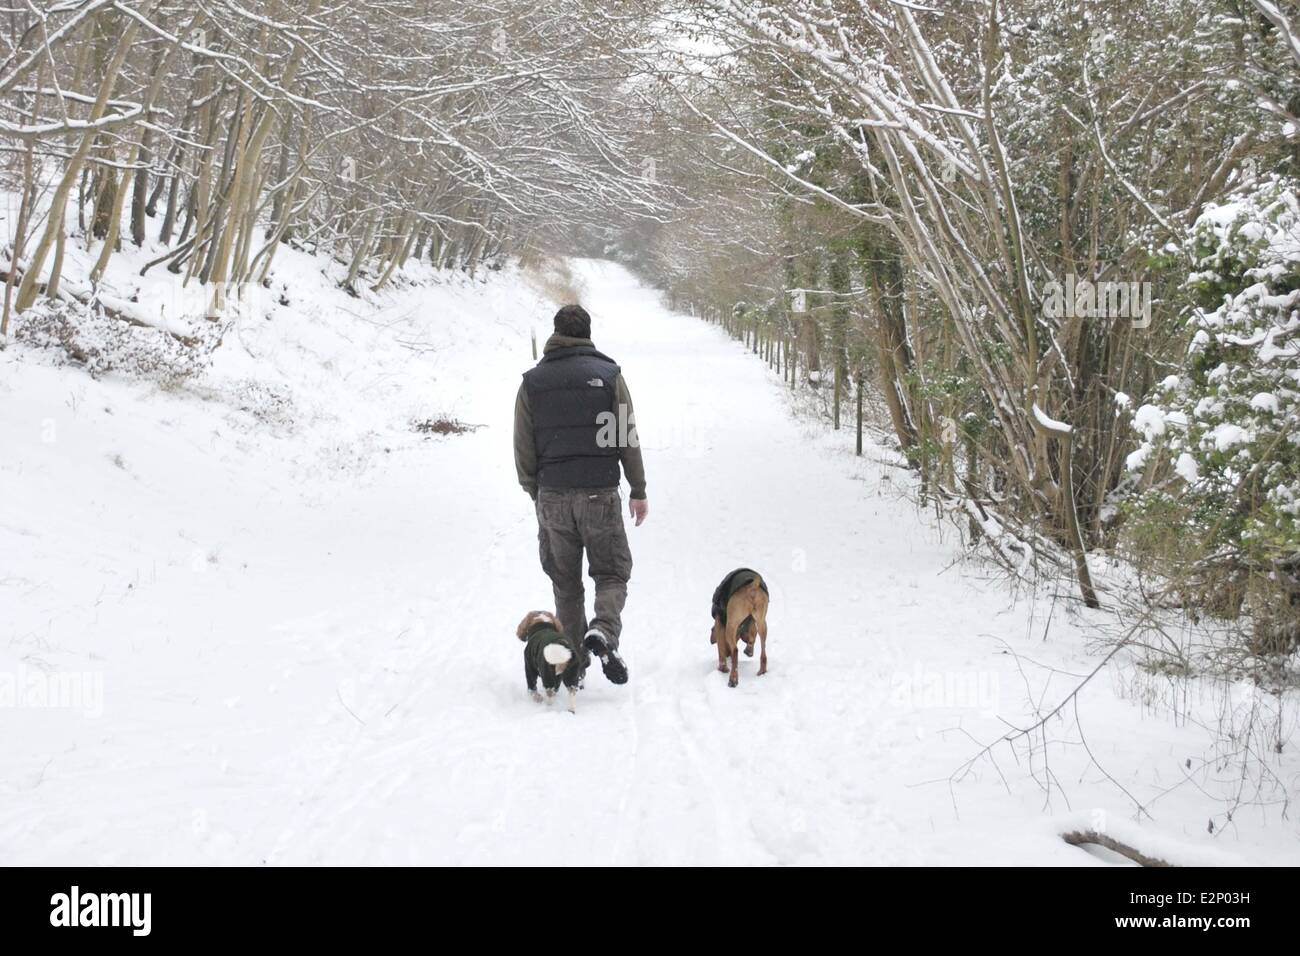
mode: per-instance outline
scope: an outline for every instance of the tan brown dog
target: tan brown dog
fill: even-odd
[[[765,582],[758,572],[741,567],[728,575],[714,592],[712,609],[713,623],[710,642],[718,647],[718,670],[726,674],[730,667],[729,686],[734,687],[738,684],[738,650],[740,642],[745,642],[745,655],[752,658],[756,634],[760,643],[760,656],[759,677],[767,672],[766,642],[767,632],[766,614],[769,604],[769,593]]]

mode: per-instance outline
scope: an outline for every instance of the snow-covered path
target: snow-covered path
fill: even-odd
[[[1003,587],[954,562],[955,547],[893,487],[905,473],[852,455],[852,435],[801,424],[766,366],[710,325],[669,312],[620,267],[582,263],[597,345],[621,361],[637,405],[648,475],[650,520],[629,532],[635,561],[623,641],[633,680],[617,688],[592,669],[574,715],[527,700],[514,627],[525,610],[551,607],[549,586],[538,565],[533,506],[514,481],[509,422],[530,318],[504,312],[477,332],[472,350],[419,353],[401,374],[425,376],[458,417],[486,427],[459,437],[337,449],[337,457],[380,456],[351,480],[313,478],[308,460],[257,454],[257,439],[188,399],[154,396],[147,404],[121,387],[70,379],[67,370],[31,369],[0,401],[0,426],[18,438],[0,528],[7,564],[0,616],[15,622],[3,666],[102,675],[102,716],[65,708],[0,710],[0,861],[12,863],[1096,863],[1057,836],[1072,825],[1128,828],[1131,810],[1077,745],[1051,752],[1052,792],[1044,793],[1041,761],[1015,763],[1007,750],[956,786],[947,777],[1048,687],[1051,696],[1087,668],[1080,622],[1029,595],[1014,605]],[[1108,771],[1144,798],[1177,783],[1183,761],[1205,749],[1203,736],[1125,698],[1137,692],[1104,678],[1082,698],[1088,742]],[[740,688],[728,689],[708,641],[708,600],[719,577],[741,563],[761,569],[772,587],[768,676],[743,657]],[[1287,860],[1297,837],[1245,824],[1223,843],[1204,834],[1204,797],[1187,786],[1159,802],[1149,846],[1196,860]],[[342,377],[360,405],[394,373],[360,366]],[[58,442],[35,438],[55,419]]]

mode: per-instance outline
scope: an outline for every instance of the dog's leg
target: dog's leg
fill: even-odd
[[[525,668],[526,684],[529,692],[532,698],[535,702],[541,702],[542,698],[537,689],[538,673],[529,660],[527,654],[525,654]]]
[[[711,635],[711,642],[716,645],[718,656],[718,670],[723,673],[727,673],[727,654],[725,640],[725,634],[715,618],[714,626]]]
[[[728,686],[735,688],[738,684],[739,664],[739,638],[735,631],[732,629],[728,636],[728,643],[730,659],[730,673],[728,681]]]
[[[569,688],[569,692],[567,708],[570,713],[576,714],[576,700],[577,692],[575,688]]]
[[[758,630],[761,650],[760,655],[760,664],[758,674],[760,676],[764,675],[767,671],[766,639],[767,635],[767,629],[765,617],[759,621]]]
[[[546,688],[546,703],[549,705],[553,703],[556,694],[556,690],[552,688]]]

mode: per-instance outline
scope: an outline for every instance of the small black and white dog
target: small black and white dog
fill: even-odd
[[[525,675],[528,689],[534,701],[540,702],[544,699],[536,688],[539,676],[546,693],[547,703],[551,701],[562,684],[569,689],[568,710],[576,714],[576,694],[582,683],[584,668],[580,651],[564,633],[558,619],[551,613],[544,611],[530,611],[517,627],[517,637],[525,643],[524,652]]]

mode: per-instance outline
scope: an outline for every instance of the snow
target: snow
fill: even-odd
[[[1165,431],[1165,411],[1159,407],[1151,404],[1143,404],[1134,415],[1134,427],[1148,440],[1163,435]]]
[[[796,156],[790,164],[785,167],[786,173],[795,173],[801,168],[815,159],[816,155],[815,150],[808,149],[801,152]]]
[[[1189,484],[1194,483],[1199,479],[1199,468],[1195,458],[1191,454],[1184,452],[1179,455],[1175,465],[1175,472]]]
[[[1279,403],[1277,398],[1274,394],[1266,392],[1260,392],[1253,396],[1250,402],[1251,408],[1260,411],[1266,412],[1273,415],[1277,415],[1279,411]]]
[[[1042,427],[1050,431],[1063,434],[1068,434],[1072,431],[1072,427],[1068,424],[1054,419],[1048,415],[1034,402],[1032,409],[1033,413],[1038,424]]]
[[[1231,422],[1225,422],[1217,425],[1212,429],[1208,437],[1217,451],[1223,452],[1251,440],[1249,432],[1244,428]]]
[[[616,688],[593,667],[574,712],[527,697],[516,624],[527,610],[552,608],[549,585],[538,566],[535,515],[512,470],[510,420],[519,373],[531,364],[529,335],[554,309],[512,268],[475,282],[408,265],[403,285],[355,300],[334,288],[338,270],[287,249],[278,254],[272,296],[228,329],[210,374],[176,389],[54,365],[23,345],[0,352],[0,549],[8,558],[0,594],[0,670],[16,683],[0,745],[0,840],[8,864],[612,863],[1106,865],[1060,839],[1083,819],[1156,854],[1184,861],[1294,863],[1297,825],[1261,806],[1208,834],[1206,820],[1230,807],[1241,781],[1213,773],[1214,733],[1224,702],[1211,686],[1171,693],[1168,679],[1109,669],[1083,691],[1078,706],[1093,765],[1070,706],[1049,730],[1051,785],[1044,790],[1043,754],[1002,746],[977,759],[980,746],[1032,721],[1034,702],[1058,700],[1098,659],[1088,645],[1112,612],[1085,610],[1052,584],[1015,595],[960,555],[952,533],[918,516],[907,474],[877,445],[855,459],[852,430],[836,433],[796,412],[779,378],[718,328],[673,312],[620,266],[579,260],[597,345],[621,361],[635,400],[648,473],[649,521],[628,531],[635,560],[623,641],[632,681]],[[769,674],[742,658],[740,687],[729,690],[708,641],[710,593],[723,574],[742,563],[762,570],[771,588]],[[425,439],[409,422],[443,413],[482,427],[461,435]],[[112,272],[123,300],[136,263],[126,249]],[[1152,808],[1140,824],[1108,774]],[[1284,780],[1300,771],[1289,749],[1272,769]],[[48,703],[71,682],[64,707]]]

